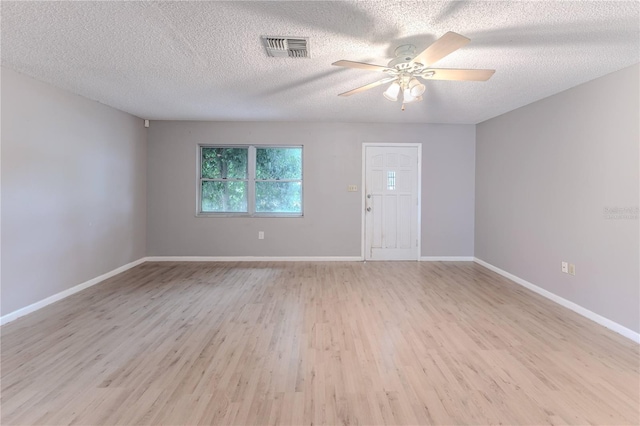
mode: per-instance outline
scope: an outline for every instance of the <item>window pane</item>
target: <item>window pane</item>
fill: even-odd
[[[201,189],[201,208],[203,212],[247,212],[247,181],[203,181]]]
[[[302,186],[301,182],[264,182],[256,181],[256,212],[302,213]]]
[[[243,148],[202,147],[202,178],[219,179],[247,179],[247,166],[248,148]]]
[[[388,171],[387,176],[387,189],[390,190],[395,190],[396,186],[396,175],[395,171]]]
[[[256,148],[256,179],[302,179],[302,148]]]

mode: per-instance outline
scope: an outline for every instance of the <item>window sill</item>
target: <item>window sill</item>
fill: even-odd
[[[257,213],[253,214],[243,213],[218,213],[200,212],[195,215],[195,217],[200,218],[303,218],[305,214],[301,213]]]

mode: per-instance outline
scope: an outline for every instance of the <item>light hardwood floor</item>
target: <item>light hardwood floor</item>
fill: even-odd
[[[415,262],[363,263],[229,263],[146,263],[1,328],[1,424],[239,424],[512,424],[639,424],[639,346],[473,263],[419,263]]]

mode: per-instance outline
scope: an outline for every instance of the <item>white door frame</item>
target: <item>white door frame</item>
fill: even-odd
[[[421,202],[422,148],[422,143],[368,143],[366,142],[362,144],[362,180],[361,186],[362,190],[361,207],[361,259],[366,260],[365,256],[366,222],[366,184],[366,147],[417,147],[418,162],[417,177],[418,204],[417,209],[417,239],[418,261],[421,257]]]

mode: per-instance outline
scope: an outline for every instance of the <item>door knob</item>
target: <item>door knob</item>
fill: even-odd
[[[368,213],[369,212],[371,211],[371,207],[367,207],[366,209]]]
[[[371,194],[367,194],[367,198],[369,199],[373,196]]]

